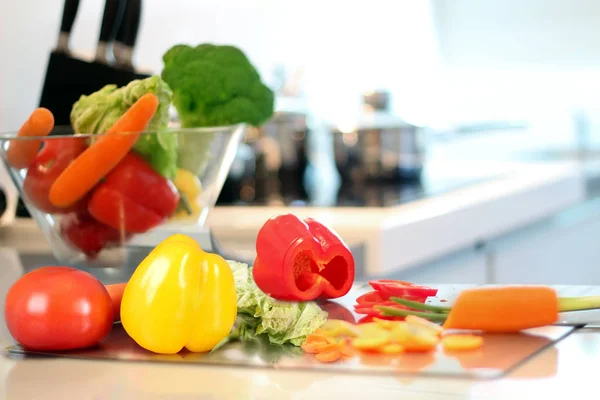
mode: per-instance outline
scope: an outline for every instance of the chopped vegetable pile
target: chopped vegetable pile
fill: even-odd
[[[446,335],[441,326],[416,316],[409,316],[403,321],[393,321],[374,318],[372,322],[355,325],[339,320],[329,320],[325,325],[309,336],[302,348],[307,353],[315,354],[316,359],[322,362],[332,362],[352,357],[359,352],[390,355],[415,352],[419,353],[435,351],[440,343],[445,351],[465,351],[479,349],[483,344],[483,337],[470,334],[456,334]]]

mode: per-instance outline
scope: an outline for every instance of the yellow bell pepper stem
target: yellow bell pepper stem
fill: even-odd
[[[192,352],[207,352],[231,333],[237,314],[237,300],[234,279],[229,264],[219,255],[204,252],[192,238],[181,234],[176,234],[161,242],[138,266],[127,285],[123,295],[121,307],[121,323],[130,337],[143,348],[156,353],[165,354],[175,354],[185,348]]]

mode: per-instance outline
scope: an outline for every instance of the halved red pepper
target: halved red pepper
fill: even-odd
[[[88,205],[88,211],[97,220],[113,228],[131,233],[143,233],[159,225],[168,219],[176,210],[180,197],[177,190],[172,182],[155,172],[149,164],[140,157],[130,152],[106,177],[92,192]]]
[[[425,298],[437,295],[438,289],[419,285],[409,282],[399,280],[382,279],[369,281],[372,288],[376,290],[391,296],[406,298],[412,297],[413,298]]]
[[[253,277],[258,287],[267,294],[276,299],[290,301],[307,301],[317,299],[338,298],[348,293],[353,284],[355,273],[355,261],[349,249],[338,235],[313,218],[301,219],[291,213],[270,218],[259,231],[256,242],[257,255],[253,268]]]

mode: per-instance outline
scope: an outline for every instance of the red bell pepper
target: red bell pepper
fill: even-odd
[[[159,225],[168,219],[176,210],[180,197],[177,190],[172,182],[155,172],[149,164],[137,155],[129,153],[106,177],[93,191],[88,204],[88,210],[93,217],[110,227],[132,233],[143,233]]]
[[[128,238],[127,234],[103,224],[94,219],[91,215],[84,211],[68,215],[61,219],[60,228],[61,234],[65,241],[81,251],[88,257],[92,259],[96,257],[99,252],[105,248],[123,244]]]
[[[355,263],[351,252],[338,235],[316,220],[309,218],[303,220],[292,214],[286,214],[270,218],[259,231],[256,242],[257,255],[253,268],[253,277],[258,287],[267,294],[276,299],[290,301],[307,301],[317,299],[338,298],[348,293],[353,284],[355,273]]]
[[[369,281],[369,283],[373,289],[391,296],[405,298],[409,298],[415,302],[414,298],[425,298],[437,295],[438,289],[419,285],[409,282],[397,280],[383,279],[375,280]]]

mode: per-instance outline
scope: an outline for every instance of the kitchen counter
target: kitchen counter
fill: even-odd
[[[360,273],[365,276],[381,276],[399,272],[413,266],[477,244],[511,231],[542,220],[583,201],[586,197],[586,183],[581,167],[571,163],[526,163],[446,162],[442,158],[429,166],[450,179],[457,176],[479,176],[483,178],[480,182],[427,198],[389,207],[342,207],[334,208],[312,207],[234,207],[218,207],[209,215],[209,224],[216,237],[227,247],[234,245],[245,251],[247,258],[252,252],[255,239],[258,231],[266,219],[275,214],[292,212],[298,215],[315,217],[332,226],[350,245],[361,244],[364,248],[364,259],[359,264],[363,267]]]
[[[580,165],[569,163],[468,163],[440,163],[430,165],[450,180],[461,175],[480,179],[476,183],[433,196],[390,207],[264,207],[260,206],[244,207],[227,206],[217,207],[210,213],[208,223],[217,240],[228,253],[237,255],[239,259],[251,261],[254,257],[254,244],[258,230],[270,216],[280,213],[292,212],[298,215],[315,217],[332,226],[355,252],[359,277],[388,276],[466,248],[473,248],[493,238],[553,216],[574,205],[581,203],[586,197],[586,177]],[[0,228],[0,237],[3,245],[13,247],[24,253],[48,253],[49,245],[36,225],[31,219],[17,219],[13,224]],[[189,232],[190,226],[170,225],[168,232]],[[138,244],[154,246],[152,235],[147,242],[141,235],[135,238]]]
[[[36,358],[17,359],[0,356],[0,398],[9,400],[96,399],[278,399],[336,398],[359,399],[370,397],[381,399],[391,398],[416,399],[523,399],[566,396],[590,395],[596,388],[595,375],[600,358],[600,331],[592,327],[575,330],[556,345],[545,348],[503,378],[492,380],[474,380],[392,375],[382,376],[284,370],[171,364]],[[0,271],[0,298],[4,299],[6,291],[24,270],[14,249],[0,249],[3,267]],[[561,292],[569,294],[600,293],[600,287],[562,287]],[[12,342],[2,320],[0,327],[0,347],[4,347]]]

